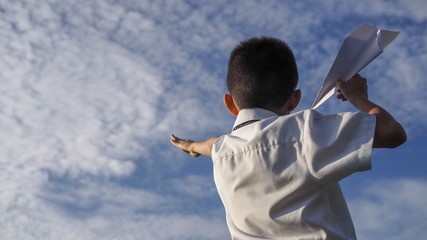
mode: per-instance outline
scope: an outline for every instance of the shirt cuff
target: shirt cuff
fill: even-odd
[[[363,119],[363,121],[362,125],[364,129],[359,133],[363,134],[363,137],[361,137],[366,139],[362,142],[365,142],[361,146],[358,156],[359,162],[358,170],[361,171],[371,170],[371,159],[373,143],[375,131],[376,123],[376,117],[371,115],[367,117]]]

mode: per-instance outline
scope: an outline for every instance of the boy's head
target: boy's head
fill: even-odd
[[[227,79],[227,86],[235,105],[238,109],[251,108],[263,108],[273,111],[277,111],[286,104],[293,94],[298,82],[298,71],[294,56],[291,50],[285,42],[271,37],[254,37],[240,43],[231,53],[228,66]]]

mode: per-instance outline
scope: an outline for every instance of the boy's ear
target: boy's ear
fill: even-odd
[[[233,99],[231,95],[229,94],[225,94],[224,97],[224,103],[226,107],[231,114],[235,116],[237,116],[239,111],[235,104]]]
[[[294,110],[298,105],[300,101],[301,97],[301,90],[297,89],[292,94],[289,100],[288,101],[287,111],[290,112]]]

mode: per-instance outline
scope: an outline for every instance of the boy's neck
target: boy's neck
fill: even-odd
[[[268,111],[273,112],[278,115],[281,116],[287,115],[291,113],[291,112],[287,110],[289,108],[282,107],[282,108],[278,110],[274,109],[262,108],[259,109],[263,109]],[[238,108],[238,112],[239,112],[243,109]]]

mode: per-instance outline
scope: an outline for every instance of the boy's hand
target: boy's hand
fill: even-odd
[[[337,98],[342,100],[345,101],[349,101],[354,105],[357,107],[358,103],[358,100],[363,99],[368,100],[368,88],[366,79],[361,76],[357,73],[356,75],[346,82],[341,80],[338,80],[336,86],[338,90],[338,93]]]
[[[373,143],[373,148],[394,148],[404,143],[407,138],[406,133],[402,126],[384,109],[378,105],[372,102],[368,98],[368,88],[366,79],[357,74],[346,82],[339,80],[336,85],[339,93],[337,98],[345,101],[348,100],[357,108],[361,111],[375,116],[376,118],[375,133]]]
[[[200,154],[196,152],[195,153],[193,149],[194,147],[194,141],[181,139],[172,134],[170,136],[170,140],[172,144],[179,148],[183,151],[189,154],[194,157],[196,157],[200,156]]]

